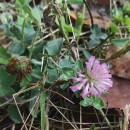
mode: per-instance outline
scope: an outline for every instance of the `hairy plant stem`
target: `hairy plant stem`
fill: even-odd
[[[114,130],[113,129],[109,121],[103,111],[100,109],[99,111],[105,120],[110,129],[110,130]]]
[[[43,89],[41,92],[40,100],[40,104],[41,118],[41,130],[45,130],[45,91]]]
[[[45,120],[46,117],[45,104],[46,99],[45,101],[46,97],[46,93],[44,87],[45,82],[46,78],[46,73],[45,75],[46,71],[46,67],[48,62],[48,58],[47,56],[44,60],[44,65],[42,69],[41,70],[43,74],[43,75],[41,83],[42,86],[41,90],[40,103],[41,118],[41,130],[45,130],[45,124],[46,118]]]

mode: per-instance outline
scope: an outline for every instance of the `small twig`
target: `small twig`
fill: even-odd
[[[91,11],[87,0],[85,0],[87,1],[83,0],[84,4],[85,4],[89,14],[91,21],[91,25],[93,29],[94,26],[93,17]]]
[[[37,103],[39,99],[39,96],[38,96],[32,108],[31,108],[30,112],[27,117],[25,121],[25,122],[23,123],[26,123],[30,116],[33,110]],[[23,124],[22,128],[20,129],[22,130],[23,130],[23,129],[25,125],[26,124]]]
[[[103,120],[100,127],[101,129],[104,123],[105,119],[106,118],[103,118]],[[105,115],[107,115],[108,111],[108,101],[107,103],[107,107]]]
[[[57,92],[52,90],[44,89],[46,92],[46,90],[54,93],[59,95],[65,99],[66,100],[73,104],[75,104],[73,102],[61,94]]]
[[[82,105],[80,105],[80,130],[82,130],[82,123],[81,125],[82,121]]]
[[[66,121],[68,121],[69,124],[76,130],[78,129],[76,128],[75,127],[71,122],[70,122],[68,118],[64,116],[64,115],[53,103],[49,100],[48,100],[57,111],[64,117]]]
[[[110,130],[114,130],[113,129],[109,121],[106,116],[102,110],[99,110],[99,111],[104,118],[107,124],[108,125]]]
[[[31,121],[31,122],[29,130],[31,130],[33,126],[32,127],[34,120],[34,116]]]
[[[21,113],[16,101],[15,97],[15,93],[13,96],[13,97],[15,104],[17,108],[19,114],[21,118],[26,130],[28,130],[28,129],[25,123]]]
[[[36,98],[38,97],[36,96],[33,97],[29,99],[24,100],[17,102],[17,104],[21,104],[21,105],[31,101],[35,99]],[[13,104],[15,103],[11,101],[13,101],[13,98],[9,99],[11,100],[6,99],[9,101],[7,101],[2,104],[0,104],[0,107],[3,107],[9,104]]]

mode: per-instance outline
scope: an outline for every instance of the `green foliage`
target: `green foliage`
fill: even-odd
[[[78,36],[80,35],[83,23],[83,18],[84,18],[82,14],[81,13],[77,13],[77,18],[74,26],[77,31],[76,33],[75,31],[75,35]]]
[[[22,123],[22,120],[19,114],[17,107],[14,105],[9,105],[7,109],[8,114],[9,116],[12,120],[13,121],[17,124]]]
[[[112,10],[113,14],[113,18],[118,22],[123,22],[123,10],[120,8],[116,8]]]
[[[11,44],[9,48],[8,49],[8,53],[11,54],[15,54],[22,55],[20,54],[24,53],[24,49],[25,49],[23,45],[22,44],[17,42],[18,43],[15,43]]]
[[[128,28],[129,33],[130,31],[130,17],[129,17],[126,15],[125,14],[124,23],[127,30]]]
[[[37,107],[37,109],[33,109],[32,109],[36,102],[36,97],[35,99],[31,100],[28,107],[29,107],[30,112],[31,110],[31,114],[35,119],[37,117],[39,112],[37,111],[39,110],[36,110],[39,108]],[[38,86],[32,90],[31,93],[30,98],[33,98],[40,93],[40,89],[39,91],[40,86]],[[39,102],[36,104],[37,105],[35,106],[39,106]]]
[[[23,10],[25,14],[26,13],[30,13],[31,10],[29,6],[29,2],[32,0],[16,0],[15,4],[15,8],[18,10]]]
[[[128,14],[130,14],[130,3],[127,1],[126,1],[123,7],[123,11]]]
[[[65,80],[68,81],[70,79],[75,76],[74,71],[72,68],[63,68],[62,71],[62,75],[60,77],[61,80]]]
[[[2,24],[8,24],[8,22],[12,22],[13,20],[13,18],[11,14],[7,12],[3,12],[0,17]]]
[[[101,98],[94,95],[93,96],[92,94],[91,99],[93,103],[93,105],[96,109],[101,110],[104,106],[103,100]]]
[[[113,18],[114,18],[112,22],[110,22],[110,31],[114,34],[113,37],[110,38],[110,42],[117,47],[122,48],[124,48],[125,51],[125,47],[126,49],[128,45],[129,46],[130,27],[130,16],[129,18],[130,10],[130,2],[126,1],[124,5],[125,6],[121,6],[113,9],[112,14],[113,12]]]
[[[41,18],[43,17],[42,13],[42,9],[41,11],[40,7],[36,7],[38,6],[34,7],[31,11],[33,12],[31,12],[33,17],[37,20],[39,26],[41,26]]]
[[[62,47],[63,41],[63,39],[62,38],[59,38],[55,39],[51,41],[48,42],[45,48],[46,48],[46,49],[48,53],[48,55],[55,56],[55,55],[59,55]]]
[[[92,101],[91,98],[87,98],[89,97],[85,98],[84,100],[80,101],[80,105],[84,106],[82,107],[88,107],[86,106],[92,105]]]
[[[90,42],[89,40],[88,46],[91,48],[95,46],[96,45],[100,44],[101,42],[101,40],[105,40],[107,38],[107,34],[102,32],[101,30],[102,29],[97,26],[99,25],[95,25],[94,28],[91,29]]]
[[[83,53],[87,60],[88,59],[92,56],[91,55],[88,51],[84,50],[83,49]]]
[[[75,61],[74,68],[75,72],[77,72],[81,70],[84,70],[83,64],[81,60],[79,59]]]
[[[75,4],[82,5],[83,3],[83,1],[81,0],[66,0],[69,1],[67,2],[71,4]]]
[[[73,68],[74,66],[74,65],[70,56],[65,56],[65,58],[61,59],[60,58],[59,65],[62,69],[63,68]]]
[[[80,105],[83,105],[81,106],[86,107],[90,105],[93,105],[96,109],[101,110],[104,106],[103,100],[101,98],[94,95],[91,95],[91,96],[84,99],[85,100],[80,101]]]
[[[29,74],[27,74],[22,80],[20,83],[20,87],[24,87],[28,85],[31,81],[31,75]]]
[[[103,50],[101,50],[104,45],[100,45],[108,36],[106,32],[101,29],[98,25],[94,25],[94,27],[90,29],[90,35],[84,35],[82,38],[83,29],[82,27],[84,23],[84,17],[82,13],[77,13],[77,18],[73,23],[73,20],[69,21],[69,14],[67,12],[71,11],[66,6],[65,1],[60,0],[56,0],[56,4],[50,3],[47,9],[41,4],[33,6],[35,7],[30,6],[30,2],[33,0],[16,0],[15,4],[11,5],[11,9],[12,7],[16,13],[15,15],[10,13],[7,9],[3,9],[2,15],[0,16],[2,24],[0,27],[5,35],[9,38],[11,45],[6,49],[0,45],[0,104],[4,103],[2,99],[8,97],[12,97],[13,93],[18,93],[21,100],[26,100],[27,97],[31,102],[26,103],[26,109],[28,109],[33,118],[37,118],[41,117],[41,128],[37,128],[43,130],[44,130],[45,126],[45,119],[46,114],[50,115],[49,111],[45,111],[50,109],[48,109],[48,101],[54,101],[51,99],[60,99],[62,103],[62,107],[66,105],[73,97],[69,91],[69,88],[72,84],[72,77],[77,77],[77,72],[81,70],[84,72],[86,58],[87,60],[93,55],[94,55],[100,59],[105,58],[101,55],[98,57],[99,53],[101,54]],[[123,17],[124,25],[128,31],[130,30],[129,25],[130,22],[128,13],[129,13],[128,8],[129,4],[126,4],[122,9],[118,9],[114,11],[114,20],[117,22],[111,22],[110,25],[111,32],[115,34],[111,40],[111,43],[119,47],[123,47],[129,44],[129,38],[124,39],[120,40],[114,37],[120,30],[116,23],[121,22]],[[9,64],[10,58],[15,57],[13,56],[20,57],[25,56],[30,62],[31,73],[26,74],[22,80],[18,80],[16,74],[11,74],[7,72],[6,67]],[[95,107],[96,109],[101,110],[104,106],[102,99],[93,95],[91,95],[79,102],[83,107],[87,107],[91,105]],[[7,105],[7,112],[12,121],[17,124],[22,123],[22,121],[16,106],[14,105]],[[67,0],[67,4],[74,4],[83,5],[83,0]],[[74,93],[78,99],[81,95],[80,96],[81,90]],[[45,22],[52,22],[53,26],[49,24],[48,26]],[[90,129],[93,130],[95,129],[95,125],[92,125]],[[18,107],[24,107],[24,105],[18,104]],[[75,48],[75,52],[73,51],[71,47]],[[124,12],[128,15],[124,17]],[[65,99],[63,101],[59,96]],[[13,66],[14,61],[10,64]],[[78,55],[76,60],[75,55]],[[14,69],[11,67],[8,69]],[[56,92],[58,95],[55,96]],[[89,28],[86,29],[89,31]],[[120,11],[124,11],[123,13]],[[101,52],[99,52],[100,48]],[[17,62],[14,66],[16,66]],[[68,99],[66,103],[67,97]]]
[[[130,40],[129,38],[122,38],[118,39],[120,38],[114,38],[116,39],[111,39],[111,43],[116,46],[119,47],[124,47],[129,44],[129,40]]]
[[[111,30],[113,33],[117,33],[120,32],[119,28],[118,27],[115,23],[111,22],[110,21],[110,26]]]
[[[41,79],[42,75],[41,71],[37,69],[33,69],[31,75],[36,78],[39,79]]]
[[[15,80],[16,80],[16,76],[10,74],[6,71],[4,67],[1,66],[0,69],[0,75],[1,79],[0,77],[0,83],[1,83],[3,87],[9,87],[14,84]],[[7,83],[7,81],[8,81],[8,82]]]
[[[95,124],[92,124],[90,128],[90,130],[95,130]]]
[[[48,76],[48,81],[46,82],[53,83],[57,78],[58,80],[58,72],[56,68],[53,69],[47,68]]]
[[[16,80],[16,76],[14,76],[6,72],[7,71],[3,68],[5,67],[0,67],[0,95],[1,97],[6,96],[10,96],[16,92],[11,88],[11,84],[12,86],[14,84]]]
[[[0,46],[0,64],[8,64],[10,56],[11,55],[7,54],[7,51],[4,47]]]
[[[2,97],[7,96],[11,96],[16,92],[10,87],[6,87],[1,85],[3,84],[0,84],[0,96]]]

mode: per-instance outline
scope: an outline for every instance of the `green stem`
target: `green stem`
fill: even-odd
[[[104,118],[106,122],[110,129],[110,130],[114,130],[113,129],[109,121],[103,111],[101,109],[99,110],[101,114]]]
[[[40,98],[40,103],[41,117],[41,130],[45,130],[45,92],[46,91],[42,90]]]
[[[40,31],[40,27],[39,26],[34,37],[31,44],[30,53],[29,58],[31,59],[34,47],[34,44],[39,31]]]
[[[41,83],[42,85],[41,92],[40,103],[41,117],[41,130],[45,130],[45,121],[46,121],[45,117],[46,115],[45,108],[46,94],[45,89],[44,91],[44,86],[46,78],[46,74],[45,76],[46,71],[46,67],[48,63],[48,57],[46,57],[44,63],[44,67],[43,65],[42,71],[43,75]]]

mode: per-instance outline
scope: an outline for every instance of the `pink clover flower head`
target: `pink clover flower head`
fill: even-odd
[[[83,73],[80,69],[79,73],[78,71],[77,74],[78,77],[73,77],[72,79],[73,83],[77,84],[75,85],[70,87],[73,92],[75,92],[79,90],[82,90],[81,95],[84,99],[85,98],[90,95],[94,95],[99,96],[105,91],[109,90],[110,87],[112,87],[113,83],[111,79],[112,75],[111,75],[109,70],[107,64],[104,63],[100,64],[99,60],[95,59],[95,57],[93,56],[91,56],[88,61],[88,62],[84,63],[86,64],[86,72],[84,75]]]

